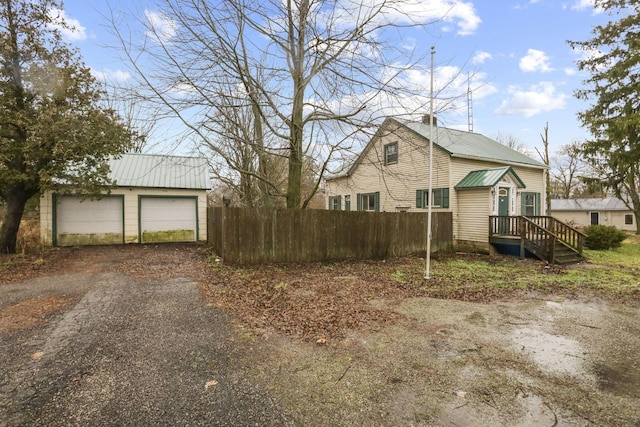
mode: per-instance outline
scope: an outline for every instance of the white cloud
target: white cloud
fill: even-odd
[[[91,72],[97,80],[106,81],[121,81],[119,82],[125,81],[131,78],[131,74],[128,72],[120,70],[111,70],[107,69],[99,71],[99,70],[92,69]]]
[[[581,11],[589,9],[593,9],[593,15],[603,13],[606,11],[601,7],[595,5],[596,1],[594,0],[574,0],[572,4],[564,5],[565,10],[568,6],[571,10]]]
[[[48,15],[52,22],[49,26],[60,31],[64,39],[70,41],[79,41],[87,39],[86,28],[81,25],[79,20],[73,18],[67,17],[64,10],[56,9],[48,9]]]
[[[149,29],[147,32],[147,36],[161,44],[170,42],[176,35],[179,27],[176,21],[172,20],[171,18],[164,14],[152,11],[147,9],[144,12],[146,18],[149,25]]]
[[[550,67],[549,62],[550,58],[542,51],[534,49],[528,49],[527,55],[520,59],[519,64],[520,69],[524,72],[533,72],[537,71],[542,72],[548,72],[554,70]]]
[[[476,52],[472,59],[472,63],[475,64],[481,64],[488,60],[491,60],[493,57],[490,53],[482,51],[477,51],[479,52]]]
[[[531,117],[541,113],[565,108],[568,96],[563,93],[558,93],[552,82],[540,82],[539,84],[533,85],[524,91],[520,87],[514,86],[509,88],[509,97],[503,101],[501,105],[496,109],[495,113],[499,115],[521,115],[525,117]]]
[[[576,0],[570,7],[571,9],[576,10],[583,10],[589,8],[593,8],[595,3],[595,0]]]
[[[419,118],[428,110],[430,103],[430,69],[414,67],[405,71],[394,81],[394,85],[413,91],[413,94],[404,93],[400,95],[386,92],[375,92],[355,93],[327,103],[327,108],[342,113],[346,113],[359,108],[363,105],[368,106],[359,116],[371,115],[371,117],[390,116]],[[467,92],[470,85],[473,92],[474,102],[497,92],[497,88],[489,82],[486,73],[475,73],[470,76],[454,66],[444,66],[434,68],[434,109],[442,120],[445,116],[454,119],[464,117],[465,123],[468,110]],[[319,103],[317,100],[309,99],[308,104]],[[401,64],[392,67],[395,71]]]
[[[577,72],[578,71],[574,68],[566,67],[564,70],[565,74],[568,76],[572,76],[576,74]]]
[[[408,51],[412,51],[413,50],[417,47],[418,43],[418,42],[415,38],[411,37],[407,37],[402,40],[402,48]]]
[[[497,92],[497,88],[489,82],[486,73],[476,73],[469,75],[456,66],[444,66],[435,68],[434,75],[435,110],[441,113],[445,111],[455,115],[467,113],[467,91],[471,88],[474,100],[479,100]],[[415,97],[415,107],[422,105],[428,105],[429,101],[430,81],[430,70],[410,70],[406,72],[404,87],[423,88],[424,97]]]
[[[458,35],[468,35],[474,33],[482,21],[476,12],[472,2],[459,0],[432,0],[428,2],[421,0],[406,0],[399,2],[387,2],[388,4],[381,12],[381,16],[388,22],[399,24],[422,24],[426,25],[441,21],[447,24],[452,24]],[[339,21],[343,21],[346,26],[353,22],[354,18],[374,14],[375,8],[378,3],[370,5],[368,9],[361,0],[350,0],[343,3],[341,13],[337,15]],[[444,31],[451,31],[447,26]]]

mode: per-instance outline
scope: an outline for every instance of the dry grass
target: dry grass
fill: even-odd
[[[21,254],[31,254],[42,250],[42,245],[40,239],[40,223],[38,218],[22,219],[16,240],[16,253]],[[0,226],[2,225],[2,221],[0,221]]]
[[[40,241],[40,226],[39,219],[27,219],[21,221],[20,229],[17,236],[16,247],[17,253],[25,254],[26,253],[33,253],[42,249],[42,245]]]

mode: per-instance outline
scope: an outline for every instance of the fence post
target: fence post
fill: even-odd
[[[225,245],[226,243],[226,230],[225,226],[226,218],[226,212],[228,208],[229,207],[225,207],[221,209],[220,210],[221,214],[220,225],[221,240],[220,249],[220,253],[218,254],[223,260],[225,259],[226,251]]]
[[[519,218],[519,222],[520,246],[520,259],[524,259],[525,257],[525,249],[526,227],[526,221],[524,220],[524,216]]]

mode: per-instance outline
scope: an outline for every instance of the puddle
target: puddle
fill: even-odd
[[[577,375],[581,375],[585,374],[585,352],[579,342],[562,336],[554,335],[536,329],[528,328],[521,328],[513,331],[510,338],[520,347],[519,350],[527,352],[535,363],[541,368],[555,373]]]
[[[609,366],[601,363],[595,363],[590,367],[597,379],[597,383],[600,389],[606,391],[619,395],[626,395],[638,398],[640,397],[640,376],[638,372],[628,366],[616,367]]]

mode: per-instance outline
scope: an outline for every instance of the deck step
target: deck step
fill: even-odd
[[[584,260],[581,250],[584,240],[584,234],[561,222],[552,217],[543,216],[533,217],[510,217],[490,216],[489,243],[496,246],[514,246],[513,240],[519,241],[520,249],[520,256],[524,257],[523,247],[533,255],[552,264],[568,264],[580,262]],[[509,225],[505,231],[499,225],[504,223]],[[553,239],[554,246],[551,251],[549,239]]]

